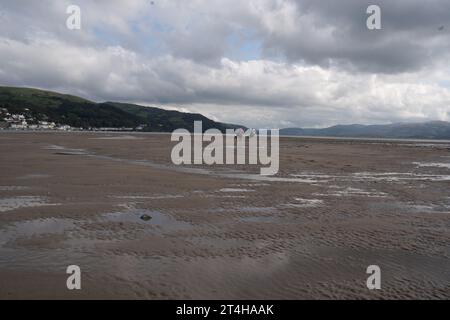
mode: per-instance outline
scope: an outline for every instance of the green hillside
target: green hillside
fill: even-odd
[[[131,128],[143,125],[143,131],[162,132],[170,132],[179,128],[184,128],[192,131],[194,121],[202,121],[204,130],[211,128],[223,130],[227,128],[234,128],[238,126],[215,122],[200,114],[186,113],[136,105],[113,102],[97,103],[75,96],[36,89],[9,87],[0,87],[0,108],[6,108],[10,114],[23,114],[38,121],[50,121],[59,124],[65,124],[86,129],[90,128],[111,127],[118,128],[122,127]]]

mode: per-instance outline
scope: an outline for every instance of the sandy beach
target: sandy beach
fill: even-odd
[[[317,299],[450,299],[450,144],[440,143],[349,140],[337,139],[280,138],[280,171],[274,178],[257,175],[259,167],[245,166],[205,166],[177,167],[171,163],[170,154],[173,144],[167,134],[1,132],[0,138],[0,299]],[[69,291],[66,287],[66,267],[73,264],[80,266],[82,273],[82,290]],[[366,286],[368,265],[379,265],[382,273],[382,290],[369,290]],[[140,218],[145,214],[151,217],[147,222]]]

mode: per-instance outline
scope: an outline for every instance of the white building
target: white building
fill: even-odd
[[[71,129],[71,126],[67,125],[61,125],[56,129],[60,130],[67,131]]]
[[[50,129],[55,129],[56,125],[54,122],[40,121],[38,122],[39,126],[38,125],[39,129],[49,130]]]
[[[26,121],[24,119],[23,121],[19,121],[17,122],[11,123],[11,128],[14,129],[27,129],[28,125]]]

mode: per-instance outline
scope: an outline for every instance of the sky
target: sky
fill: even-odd
[[[203,114],[215,120],[262,128],[305,127],[324,127],[337,124],[374,124],[436,120],[450,121],[450,1],[446,0],[229,0],[39,0],[0,0],[0,85],[33,87],[78,95],[96,101],[121,101]],[[374,4],[381,8],[381,30],[369,30],[366,24],[368,7]],[[68,5],[77,5],[81,10],[81,30],[69,30],[65,24],[70,15],[66,12]]]

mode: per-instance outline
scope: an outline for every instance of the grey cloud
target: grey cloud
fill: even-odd
[[[432,65],[436,60],[440,60],[448,57],[450,38],[449,29],[438,31],[439,27],[446,24],[450,15],[450,2],[443,0],[422,1],[418,0],[400,0],[396,1],[382,0],[377,1],[367,0],[343,0],[339,1],[329,0],[314,1],[310,0],[297,0],[291,17],[298,28],[291,30],[284,29],[282,24],[266,33],[265,47],[268,54],[275,52],[283,54],[291,61],[303,61],[307,63],[327,66],[331,64],[352,68],[358,71],[392,73],[413,71]],[[366,8],[372,4],[380,5],[382,12],[382,30],[368,30],[366,26]]]

